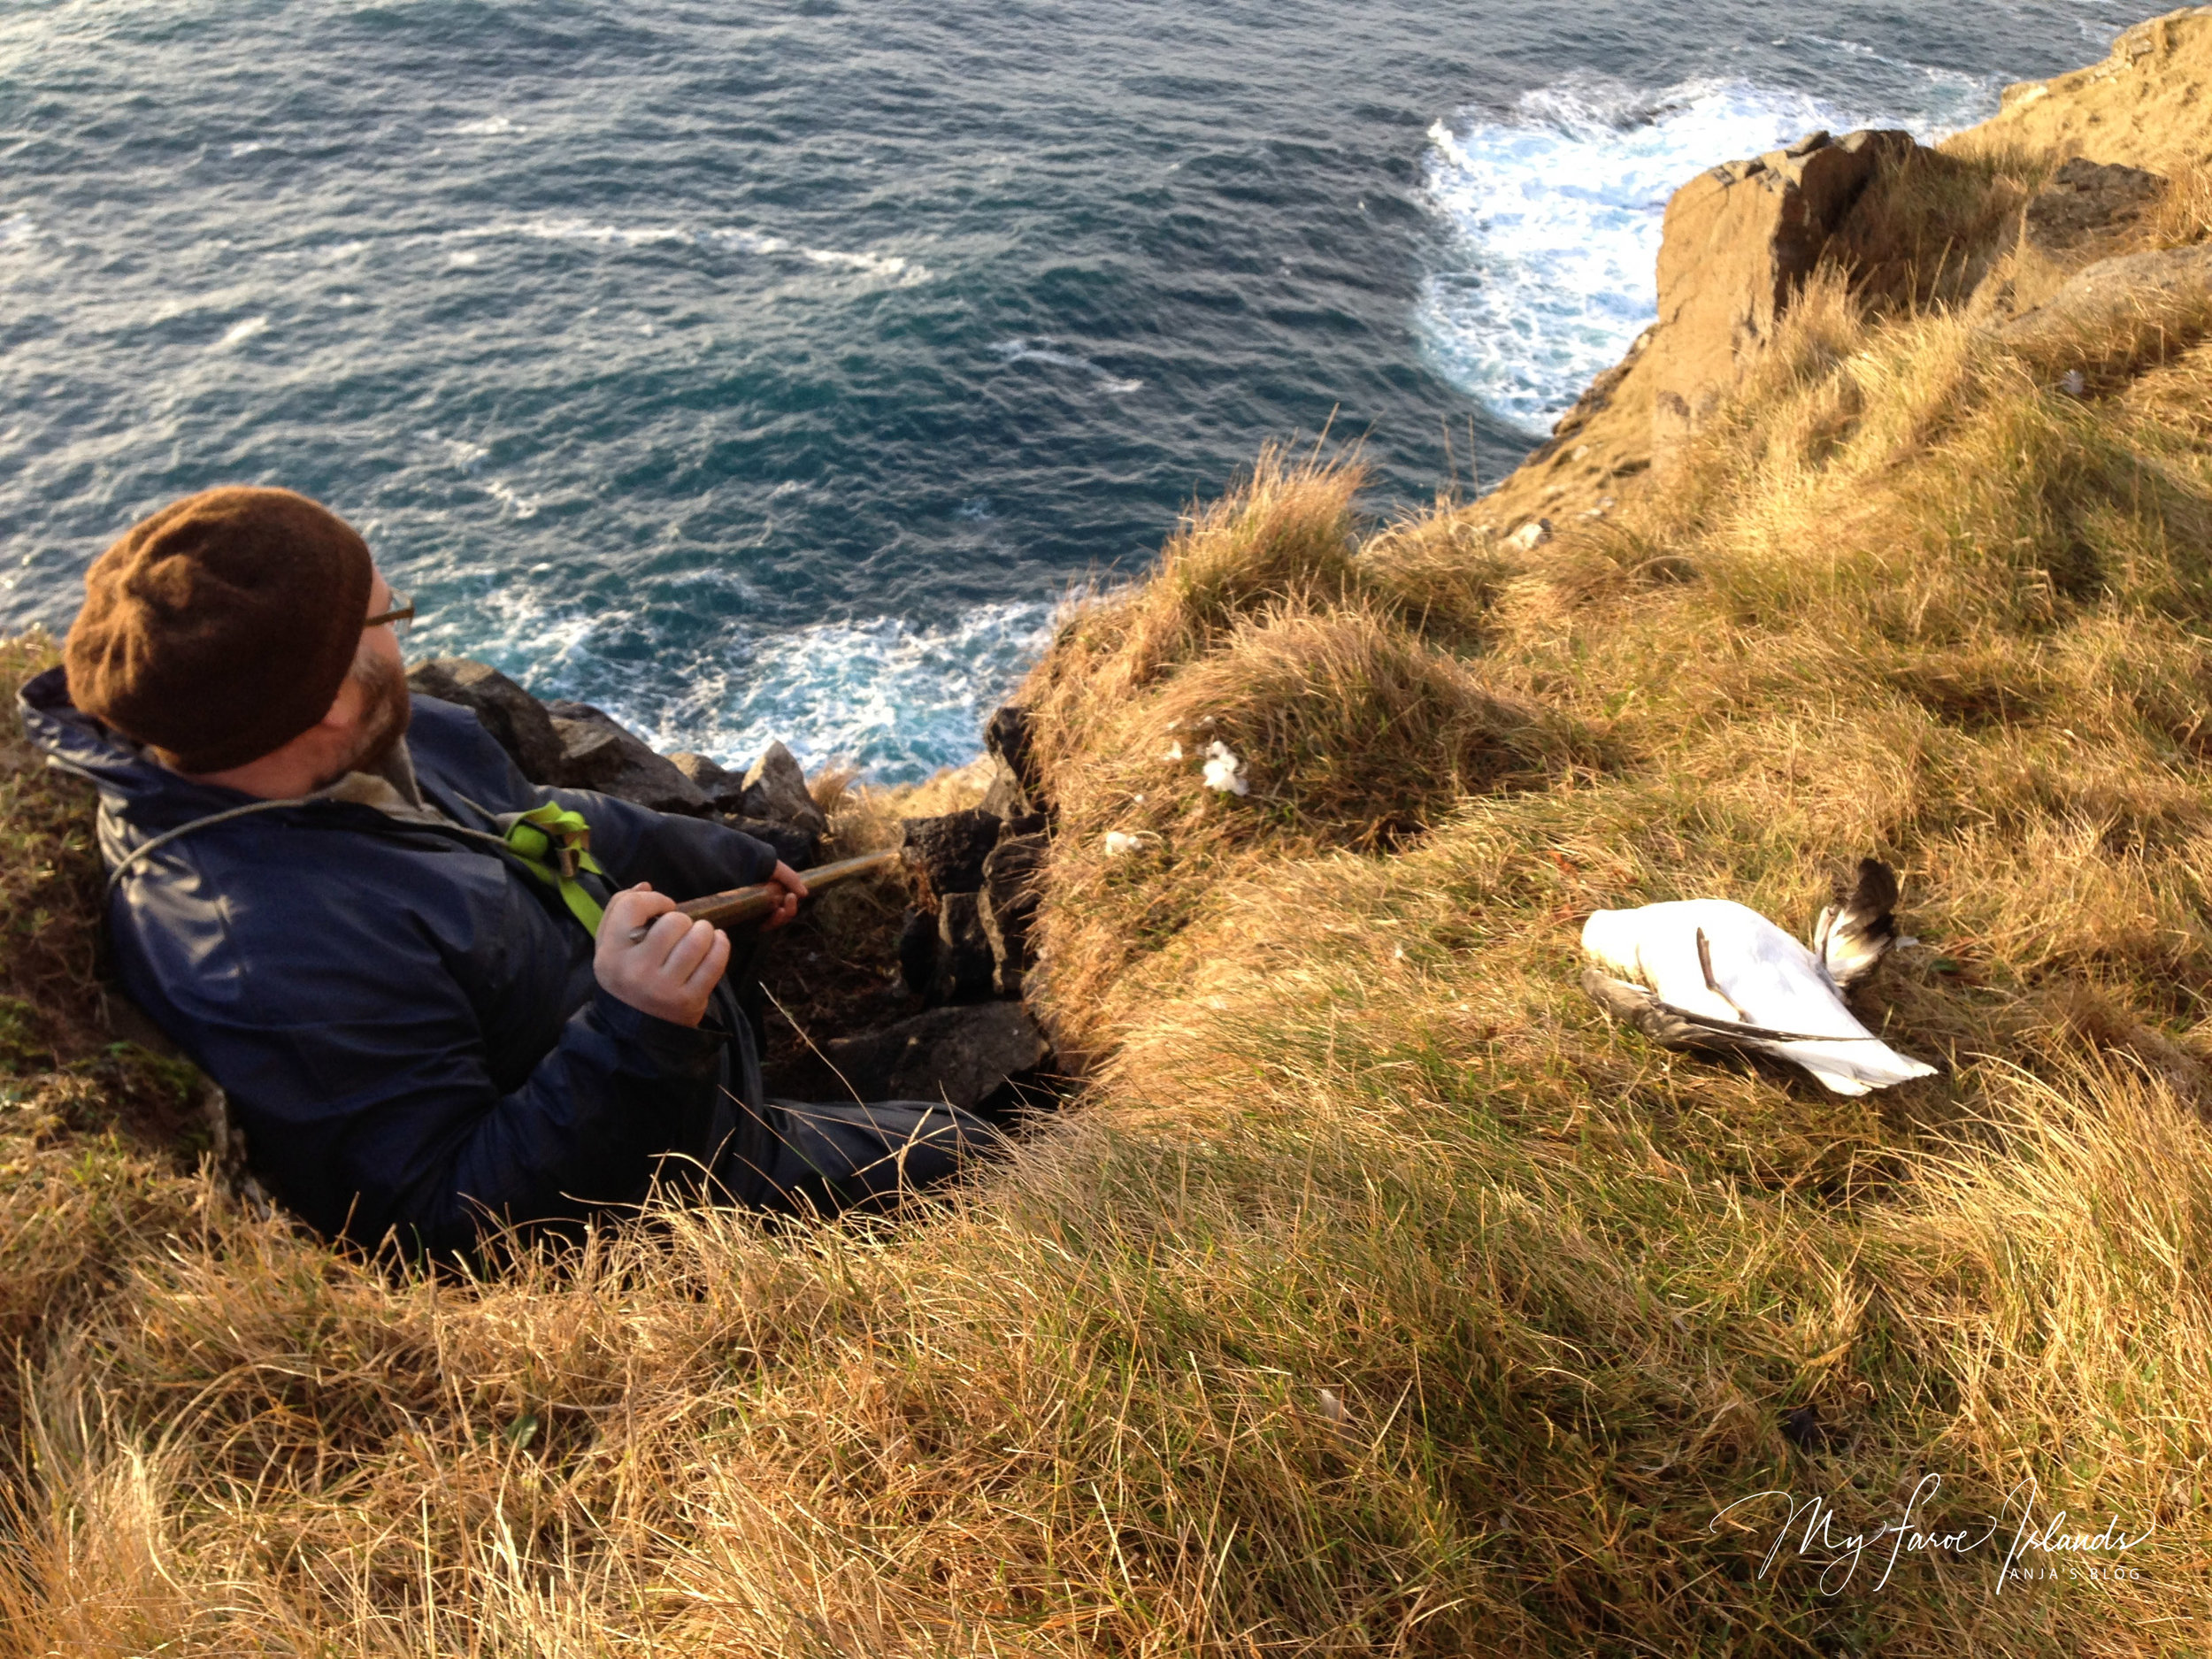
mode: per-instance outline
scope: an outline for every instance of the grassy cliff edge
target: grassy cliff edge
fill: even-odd
[[[1060,823],[1042,911],[1041,1002],[1088,1079],[1076,1105],[949,1206],[900,1222],[772,1233],[736,1215],[670,1214],[470,1284],[353,1260],[230,1204],[196,1159],[193,1078],[109,1040],[101,1023],[84,794],[0,743],[0,1279],[12,1337],[0,1654],[2188,1655],[2212,1644],[2212,308],[2010,344],[1939,294],[1856,288],[1833,271],[1802,295],[1772,349],[1662,484],[1531,550],[1487,534],[1479,503],[1379,525],[1361,518],[1356,461],[1264,456],[1242,488],[1192,516],[1148,581],[1074,604],[1022,693]],[[1737,897],[1801,930],[1837,873],[1872,852],[1904,873],[1907,949],[1858,1000],[1867,1021],[1942,1075],[1860,1101],[1774,1071],[1671,1055],[1608,1023],[1577,987],[1576,927],[1591,909],[1701,894]],[[1836,1548],[1906,1512],[1930,1535],[1980,1534],[1990,1512],[2143,1540],[2101,1558],[2031,1551],[2000,1581],[2015,1525],[1979,1548]],[[1947,183],[1886,179],[1893,223],[1967,224],[2043,162],[2015,149]],[[1248,795],[1210,788],[1202,769],[1217,741],[1243,763]],[[1833,1507],[1826,1548],[1799,1510],[1812,1498]],[[2185,244],[2209,228],[2168,214],[2156,236]],[[19,679],[51,647],[12,647]]]

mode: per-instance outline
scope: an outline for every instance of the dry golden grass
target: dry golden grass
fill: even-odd
[[[2148,247],[2178,247],[2191,245],[2212,237],[2212,163],[2201,161],[2176,171],[2170,179],[2168,188],[2143,228],[2142,245]]]
[[[1864,303],[1885,310],[1954,304],[1965,300],[2017,232],[2020,211],[2054,169],[2050,157],[1970,130],[1933,149],[1917,148],[1888,161],[1829,245],[1826,257],[1853,275]]]
[[[1901,306],[1873,318],[1827,283],[1678,477],[1615,520],[1525,555],[1502,553],[1452,510],[1363,529],[1355,467],[1264,457],[1248,488],[1192,518],[1150,582],[1091,595],[1025,690],[1059,818],[1044,914],[1050,1011],[1094,1063],[1066,1117],[950,1203],[898,1222],[764,1232],[742,1216],[667,1214],[472,1283],[335,1256],[281,1225],[240,1216],[183,1169],[171,1139],[87,1084],[69,1109],[9,1106],[0,1204],[19,1379],[1,1551],[0,1654],[2194,1655],[2212,1647],[2212,396],[2202,347],[2128,358],[2086,399],[2058,390],[1959,317]],[[1860,998],[1898,1045],[1944,1074],[1865,1101],[1824,1094],[1801,1077],[1655,1050],[1595,1011],[1576,986],[1575,928],[1596,907],[1714,893],[1803,928],[1832,876],[1876,852],[1903,872],[1908,927],[1923,940]],[[12,1063],[11,1098],[55,1101],[96,1050],[87,972],[83,802],[20,765],[0,776],[0,924],[59,953],[16,961],[9,994],[57,1023]],[[1999,1586],[1992,1548],[1868,1562],[1839,1587],[1790,1551],[1762,1570],[1778,1511],[1722,1512],[1763,1491],[1832,1502],[1845,1527],[1893,1519],[1918,1481],[1939,1475],[1928,1510],[1963,1522],[2034,1481],[2037,1514],[2149,1531],[2119,1564],[2140,1576]],[[839,802],[840,833],[862,846],[889,833],[884,802]],[[1210,789],[1205,747],[1224,741],[1245,764],[1250,791]]]

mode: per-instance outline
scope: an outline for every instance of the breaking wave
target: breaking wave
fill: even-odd
[[[680,661],[662,657],[609,679],[605,641],[636,627],[645,618],[618,608],[544,610],[526,597],[494,595],[474,620],[474,646],[485,656],[508,664],[542,695],[574,695],[578,669],[588,670],[590,700],[644,734],[664,751],[692,749],[733,768],[744,768],[772,741],[785,741],[809,769],[832,761],[861,764],[877,782],[914,782],[975,757],[981,726],[1048,641],[1056,606],[1043,603],[984,603],[945,626],[924,626],[891,615],[819,623],[775,634],[738,630]]]

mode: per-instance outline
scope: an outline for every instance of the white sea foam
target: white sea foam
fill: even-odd
[[[1018,337],[994,342],[989,349],[1002,363],[1036,362],[1083,371],[1093,377],[1099,390],[1110,396],[1125,396],[1141,389],[1143,383],[1141,380],[1120,378],[1087,357],[1054,349],[1048,340],[1032,341]]]
[[[727,666],[701,674],[690,694],[661,712],[657,726],[663,742],[699,748],[728,764],[747,764],[772,741],[785,741],[810,767],[832,759],[865,758],[874,777],[903,781],[973,757],[988,708],[1009,690],[1048,640],[1055,607],[1037,602],[979,605],[950,625],[923,628],[898,616],[823,623],[758,640]]]
[[[582,603],[557,576],[557,565],[540,564],[526,573],[529,577],[553,576],[548,584],[501,567],[495,560],[456,572],[484,587],[465,603],[441,608],[418,621],[411,646],[428,657],[459,652],[520,666],[518,678],[543,697],[576,695],[585,669],[598,660],[594,641],[636,626],[641,618],[626,606],[602,602]]]
[[[893,279],[904,287],[927,279],[929,273],[926,268],[901,256],[808,248],[801,248],[798,251],[810,263]]]
[[[234,325],[214,343],[213,349],[220,350],[230,349],[265,331],[269,326],[269,319],[265,314],[244,319]]]
[[[527,520],[535,518],[541,504],[537,498],[524,495],[503,480],[492,478],[482,485],[486,491],[506,508],[511,518],[517,520]]]
[[[459,234],[483,236],[519,235],[546,241],[637,247],[664,243],[689,244],[695,241],[691,233],[678,226],[620,226],[596,223],[582,219],[541,219],[516,224],[487,226]]]
[[[505,116],[494,116],[464,123],[449,130],[453,135],[480,136],[521,135],[528,131]]]
[[[0,246],[19,242],[27,242],[35,234],[37,227],[27,214],[18,213],[0,219]]]
[[[754,230],[740,228],[722,228],[707,233],[713,241],[746,251],[764,255],[772,255],[789,251],[792,245],[781,238]]]
[[[932,274],[926,266],[902,255],[823,249],[795,244],[772,234],[743,228],[723,228],[708,233],[711,240],[722,245],[764,256],[790,254],[818,266],[845,270],[888,280],[899,286],[911,286],[928,280]]]
[[[1664,205],[1671,193],[1701,167],[1770,150],[1816,127],[1840,132],[1868,125],[1909,127],[1924,138],[1974,116],[1994,97],[1985,81],[1930,70],[1920,112],[1901,118],[1845,109],[1804,94],[1734,80],[1696,81],[1655,94],[1581,73],[1521,97],[1507,114],[1473,113],[1432,126],[1426,165],[1427,198],[1452,231],[1445,260],[1424,284],[1418,313],[1428,355],[1440,373],[1506,419],[1540,433],[1655,315],[1655,263]]]
[[[635,248],[668,244],[734,250],[765,257],[785,257],[815,266],[881,280],[897,287],[910,287],[930,280],[933,273],[926,265],[905,255],[872,250],[853,250],[812,247],[756,229],[721,227],[700,231],[679,225],[617,225],[578,218],[541,218],[531,220],[477,226],[450,233],[461,240],[519,236],[539,240],[610,247]]]
[[[599,643],[632,633],[641,618],[619,606],[546,603],[538,585],[507,581],[473,602],[465,626],[472,651],[534,665],[525,676],[541,695],[581,695],[630,725],[664,750],[696,749],[726,765],[744,767],[772,741],[785,741],[810,768],[834,760],[864,762],[871,777],[887,782],[917,780],[943,765],[964,764],[978,753],[982,722],[1041,651],[1049,636],[1056,607],[1034,602],[980,604],[947,626],[922,626],[895,615],[823,623],[763,635],[740,629],[685,659],[667,657],[618,669],[602,655]],[[426,631],[425,649],[442,649],[451,625],[433,618]]]

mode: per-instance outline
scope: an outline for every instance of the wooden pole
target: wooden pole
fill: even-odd
[[[765,917],[778,907],[787,889],[774,883],[762,883],[736,888],[686,901],[676,906],[676,913],[726,928]],[[885,849],[800,872],[811,895],[829,886],[888,867],[901,856],[895,849]],[[627,940],[634,944],[643,941],[651,924],[631,930]]]

